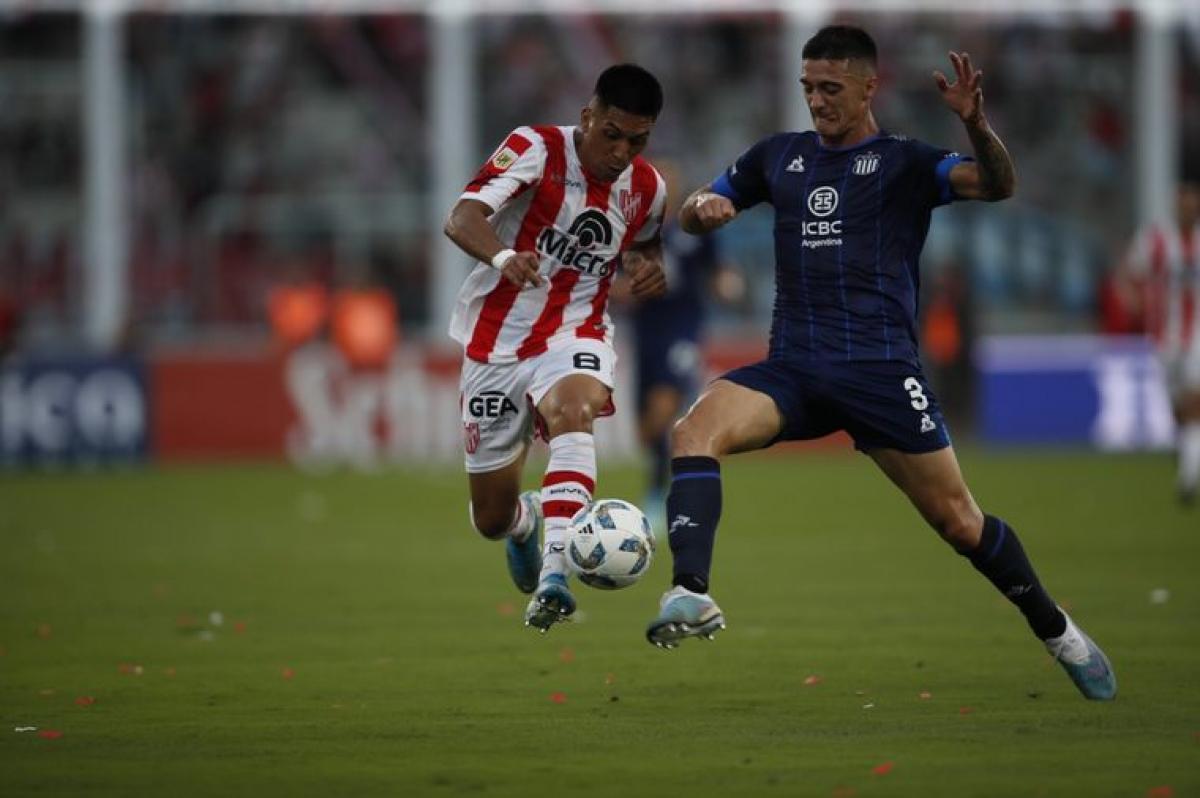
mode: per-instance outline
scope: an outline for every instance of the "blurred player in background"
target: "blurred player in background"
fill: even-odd
[[[683,234],[676,219],[681,197],[679,166],[673,162],[658,158],[655,165],[666,180],[668,209],[662,232],[663,260],[668,289],[664,296],[633,303],[631,313],[635,334],[636,358],[636,399],[638,411],[638,438],[650,461],[646,493],[641,504],[656,529],[662,529],[665,516],[664,502],[670,474],[669,432],[672,424],[695,397],[702,383],[704,366],[701,348],[706,304],[710,295],[727,304],[742,299],[746,288],[740,272],[722,262],[719,243],[714,235],[691,236]],[[620,278],[614,285],[614,300],[627,301],[628,283]]]
[[[1130,248],[1123,271],[1142,286],[1143,307],[1140,314],[1159,347],[1178,429],[1177,438],[1178,457],[1177,488],[1179,499],[1186,505],[1194,505],[1200,483],[1200,184],[1183,182],[1178,189],[1175,226],[1151,226],[1140,232]]]
[[[682,206],[681,223],[687,232],[708,232],[730,222],[740,211],[767,200],[775,207],[777,293],[768,359],[727,373],[711,385],[675,429],[668,512],[675,577],[646,636],[654,644],[672,648],[687,636],[709,637],[724,626],[723,613],[708,593],[712,550],[721,508],[719,457],[764,448],[780,440],[817,438],[842,429],[907,496],[930,525],[1023,613],[1029,625],[1087,698],[1110,699],[1117,683],[1105,655],[1061,610],[1043,588],[1011,526],[981,511],[964,482],[937,400],[930,390],[917,355],[918,262],[933,208],[956,199],[1002,200],[1014,193],[1014,163],[984,117],[980,75],[965,54],[950,53],[956,82],[933,73],[945,105],[962,120],[975,152],[975,160],[880,130],[870,107],[878,85],[875,42],[861,29],[838,25],[822,29],[804,45],[801,83],[816,131],[773,135],[750,148],[714,183],[693,193]]]
[[[472,523],[487,539],[506,539],[509,571],[519,590],[533,594],[525,613],[525,623],[543,631],[574,613],[575,601],[568,587],[564,543],[570,518],[591,501],[597,473],[592,421],[614,411],[611,400],[615,359],[606,300],[619,264],[630,277],[632,294],[643,299],[665,291],[659,234],[665,203],[665,181],[641,155],[664,102],[658,80],[639,66],[621,63],[603,71],[578,125],[521,127],[510,134],[470,182],[450,214],[444,232],[478,262],[461,289],[451,320],[451,335],[465,347],[460,386]],[[541,490],[519,494],[521,472],[535,426],[549,443],[550,455]],[[538,531],[544,521],[544,542],[539,548]]]

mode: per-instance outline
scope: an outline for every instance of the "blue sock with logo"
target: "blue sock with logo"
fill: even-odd
[[[672,463],[672,478],[667,500],[668,538],[674,561],[673,583],[698,593],[707,593],[716,531],[721,512],[720,463],[712,457],[690,456],[673,458]]]
[[[1066,619],[1043,587],[1034,571],[1014,530],[998,518],[986,514],[980,544],[975,550],[965,553],[972,565],[1021,611],[1033,632],[1042,640],[1060,636],[1066,629]]]

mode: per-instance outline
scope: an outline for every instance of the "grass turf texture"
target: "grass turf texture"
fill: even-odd
[[[1166,457],[965,453],[963,465],[979,501],[1016,527],[1049,589],[1108,651],[1121,683],[1116,703],[1086,703],[1030,635],[1018,613],[931,533],[865,457],[846,454],[741,457],[727,462],[725,512],[713,577],[731,628],[711,644],[691,640],[674,653],[652,649],[642,636],[671,570],[664,539],[648,578],[626,591],[607,593],[576,586],[584,621],[540,635],[520,625],[524,600],[508,583],[501,546],[481,541],[467,528],[465,477],[454,471],[312,476],[272,467],[192,468],[90,475],[52,474],[0,476],[0,795],[518,795],[1061,796],[1200,795],[1200,510],[1183,511],[1172,501],[1172,465]],[[640,497],[637,470],[603,470],[599,496]],[[1166,603],[1149,598],[1160,587],[1170,591]]]

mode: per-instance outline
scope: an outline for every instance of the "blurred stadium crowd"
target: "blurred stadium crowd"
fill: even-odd
[[[131,304],[124,340],[128,347],[222,336],[263,336],[269,329],[271,290],[286,285],[382,288],[393,299],[404,338],[439,340],[443,331],[431,328],[430,187],[427,80],[431,34],[425,16],[278,16],[137,13],[124,20],[125,126],[132,202],[128,242]],[[1011,18],[922,14],[850,17],[870,28],[880,43],[884,86],[875,108],[883,127],[948,146],[968,146],[959,125],[941,107],[929,73],[947,67],[945,48],[966,49],[984,70],[989,115],[1017,159],[1020,183],[1017,199],[994,207],[955,207],[936,215],[925,257],[926,308],[956,314],[963,329],[986,328],[990,332],[1102,330],[1106,280],[1134,232],[1133,151],[1133,18],[1122,13]],[[745,144],[788,125],[801,101],[796,74],[786,74],[784,51],[798,48],[776,15],[584,16],[482,16],[475,19],[479,162],[510,128],[530,122],[572,123],[600,67],[617,60],[635,60],[657,73],[667,90],[667,104],[648,151],[678,160],[692,185],[711,179]],[[7,12],[0,22],[0,350],[53,348],[78,344],[81,307],[83,136],[82,23],[77,13]],[[715,322],[728,328],[765,330],[773,288],[769,215],[760,213],[727,230],[726,249],[748,274],[752,300],[743,308],[719,311]],[[1181,26],[1177,39],[1184,170],[1200,172],[1200,34]]]

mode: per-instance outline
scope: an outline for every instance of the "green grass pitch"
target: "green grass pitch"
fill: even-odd
[[[932,533],[865,457],[843,453],[743,456],[725,464],[725,511],[712,578],[730,627],[712,643],[691,641],[675,652],[656,651],[642,637],[671,569],[665,540],[644,582],[615,594],[575,587],[583,619],[541,636],[520,624],[524,600],[508,583],[501,546],[478,539],[466,525],[466,478],[456,470],[310,475],[270,466],[0,476],[0,795],[625,796],[1088,796],[1195,796],[1200,794],[1200,512],[1175,505],[1169,457],[967,452],[963,466],[979,502],[1017,528],[1046,585],[1110,654],[1121,683],[1117,701],[1085,702],[1030,635],[1019,615]],[[640,472],[630,467],[602,470],[598,494],[638,499]]]

